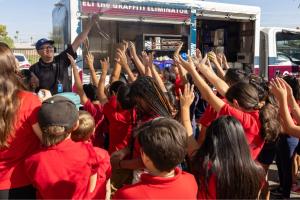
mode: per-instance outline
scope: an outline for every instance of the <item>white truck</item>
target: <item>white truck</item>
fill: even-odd
[[[138,51],[155,51],[157,57],[155,61],[163,67],[168,66],[174,50],[179,41],[184,42],[183,52],[194,54],[197,47],[205,53],[213,49],[224,52],[233,67],[242,67],[250,71],[259,66],[260,7],[191,0],[114,0],[110,1],[104,0],[60,0],[55,6],[53,13],[53,37],[56,42],[59,51],[64,49],[68,43],[71,43],[86,24],[88,17],[92,14],[99,14],[99,21],[92,29],[89,35],[89,51],[93,53],[96,60],[108,56],[113,57],[116,43],[126,40],[135,41]],[[77,53],[80,57],[85,54],[85,50],[79,49]],[[85,68],[84,63],[79,61],[79,66]],[[96,69],[100,68],[99,62],[95,62]]]
[[[300,58],[300,29],[294,29],[278,27],[265,27],[261,28],[260,43],[260,66],[259,71],[256,71],[256,73],[270,80],[272,78],[278,75],[292,75],[299,76]]]

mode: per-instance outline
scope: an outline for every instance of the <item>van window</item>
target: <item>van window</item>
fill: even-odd
[[[24,56],[19,55],[15,55],[15,56],[19,62],[21,62],[25,61],[25,60]]]
[[[280,32],[276,34],[277,57],[278,58],[276,59],[289,61],[298,64],[300,64],[300,33],[288,32]]]

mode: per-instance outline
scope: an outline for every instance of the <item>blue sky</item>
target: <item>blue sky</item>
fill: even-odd
[[[29,41],[32,36],[34,41],[42,37],[48,37],[50,32],[52,31],[52,10],[55,4],[59,0],[0,0],[0,24],[6,25],[10,36],[13,37],[16,35],[16,31],[19,31],[19,40],[24,41]],[[262,15],[261,26],[281,26],[294,28],[300,25],[300,9],[298,7],[300,0],[215,0],[215,2],[229,3],[251,5],[259,6],[262,10]]]

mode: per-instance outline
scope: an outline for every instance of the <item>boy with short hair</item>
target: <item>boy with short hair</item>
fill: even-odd
[[[55,96],[44,101],[38,115],[38,121],[42,131],[42,143],[44,146],[41,150],[34,154],[25,161],[25,169],[34,186],[37,190],[37,197],[43,199],[88,199],[99,198],[104,199],[106,194],[106,185],[111,173],[111,169],[109,156],[107,152],[99,148],[94,148],[90,143],[80,142],[75,142],[71,140],[71,133],[78,128],[78,112],[74,103],[65,97],[59,96]]]
[[[149,172],[149,174],[141,174],[141,182],[128,186],[122,188],[116,192],[114,199],[196,199],[198,187],[195,178],[191,174],[184,172],[179,168],[177,167],[183,160],[187,152],[187,135],[186,131],[180,123],[172,119],[166,118],[158,118],[146,123],[137,129],[138,138],[141,148],[141,157],[146,168]]]

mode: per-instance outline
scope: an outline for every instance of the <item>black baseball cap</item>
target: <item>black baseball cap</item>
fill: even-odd
[[[43,102],[38,114],[38,123],[39,123],[41,127],[56,126],[60,126],[65,127],[66,130],[70,130],[75,125],[78,120],[79,115],[77,109],[75,105],[72,101],[65,97],[61,96],[54,96],[44,101]]]
[[[38,51],[43,45],[48,43],[52,45],[54,44],[54,41],[53,40],[49,40],[45,38],[41,38],[43,39],[39,39],[36,43],[35,46]]]

